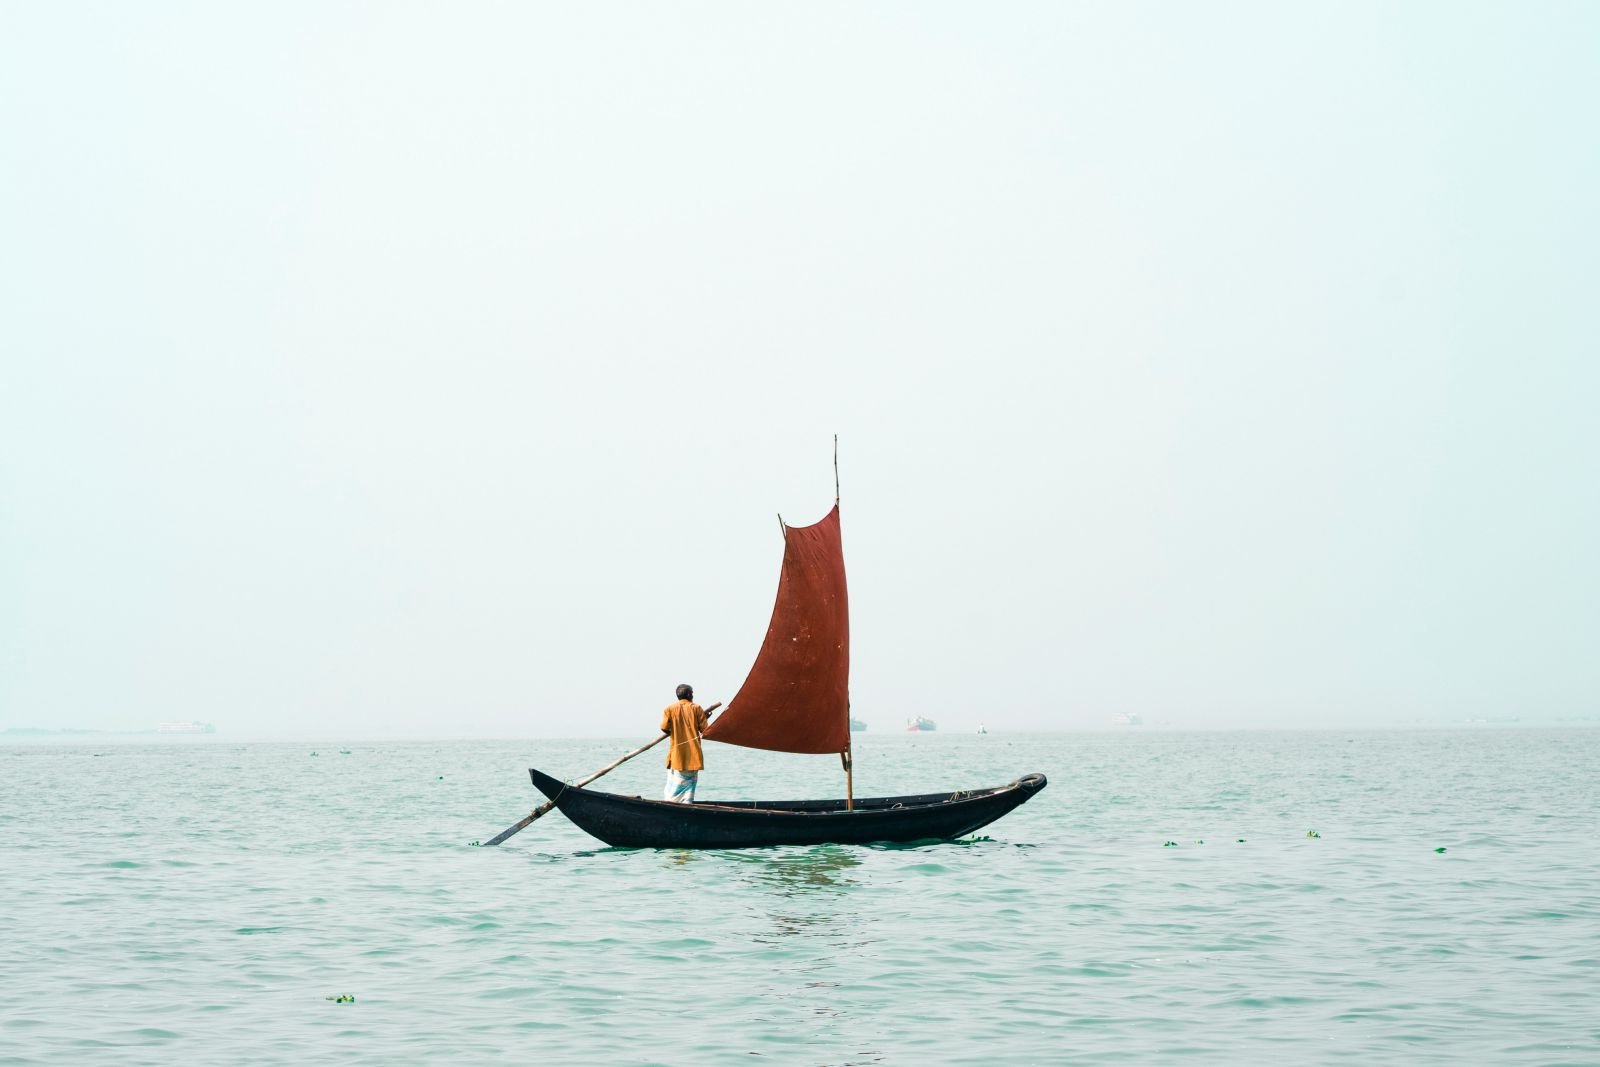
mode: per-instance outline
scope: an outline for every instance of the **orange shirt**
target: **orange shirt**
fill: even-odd
[[[700,736],[708,725],[708,716],[701,706],[688,700],[681,700],[664,708],[659,729],[670,735],[667,768],[681,771],[697,771],[703,768],[703,755]]]

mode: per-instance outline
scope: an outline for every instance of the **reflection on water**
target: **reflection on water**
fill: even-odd
[[[663,850],[661,854],[669,867],[683,867],[699,859],[703,858],[698,851],[690,849],[672,849]]]
[[[777,979],[760,992],[767,1009],[752,1012],[752,1017],[775,1028],[792,1025],[797,1011],[809,1019],[807,1029],[814,1046],[851,1050],[823,1061],[841,1067],[863,1067],[884,1062],[883,1054],[857,1035],[865,1020],[857,1014],[840,981],[840,961],[860,959],[877,943],[877,917],[860,909],[864,850],[855,846],[825,845],[802,849],[779,849],[716,853],[716,858],[727,863],[753,921],[749,940],[788,957],[798,952],[811,958],[775,972]]]
[[[734,850],[662,849],[657,854],[659,863],[673,870],[697,864],[721,865],[751,903],[746,911],[772,927],[769,935],[753,934],[756,944],[779,944],[781,939],[801,935],[851,935],[837,942],[837,948],[858,947],[872,942],[860,936],[872,919],[841,904],[856,883],[853,872],[863,864],[858,846],[824,845],[807,848],[785,848]]]
[[[855,883],[848,873],[860,866],[861,860],[854,850],[849,846],[825,845],[803,850],[762,850],[758,852],[730,854],[730,858],[736,859],[747,884],[777,890],[785,896],[793,897],[819,893],[842,892]]]
[[[825,845],[807,849],[789,848],[726,850],[664,849],[658,853],[665,865],[676,868],[695,863],[717,863],[729,865],[738,879],[744,886],[770,891],[775,889],[785,897],[817,893],[842,892],[854,883],[846,873],[862,864],[859,855],[849,846]]]
[[[854,871],[862,864],[859,853],[849,846],[826,845],[802,850],[779,849],[720,854],[730,862],[738,879],[751,891],[751,900],[761,902],[749,910],[770,922],[770,935],[755,935],[756,943],[775,944],[795,936],[826,936],[839,948],[856,947],[869,942],[861,936],[871,920],[845,905],[851,889],[857,885]]]

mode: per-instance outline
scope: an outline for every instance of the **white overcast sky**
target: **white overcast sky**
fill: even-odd
[[[708,702],[731,697],[761,644],[781,556],[776,515],[809,524],[832,505],[831,435],[839,433],[857,713],[881,730],[921,712],[956,730],[1100,726],[1118,711],[1177,726],[1384,724],[1595,715],[1600,688],[1600,366],[1599,5],[1573,4],[0,3],[0,725],[134,730],[194,717],[236,734],[647,735],[679,680]]]

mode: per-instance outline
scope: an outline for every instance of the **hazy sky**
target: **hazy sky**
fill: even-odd
[[[782,555],[777,522],[812,523],[832,505],[831,434],[840,436],[856,713],[883,730],[921,712],[951,729],[1079,728],[1124,710],[1179,726],[1373,724],[1600,712],[1600,328],[1600,4],[1531,4],[216,4],[0,3],[0,725],[145,729],[167,718],[210,719],[226,732],[647,736],[679,680],[708,702],[731,697],[761,644]]]

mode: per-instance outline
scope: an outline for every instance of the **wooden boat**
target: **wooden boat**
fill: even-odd
[[[569,786],[533,768],[529,771],[533,782],[574,824],[609,845],[621,847],[720,849],[792,845],[891,843],[948,840],[969,834],[1010,812],[1046,785],[1045,776],[1033,773],[999,788],[910,796],[823,800],[698,802],[685,804],[608,793]]]
[[[822,520],[808,527],[782,526],[785,546],[774,609],[765,640],[743,686],[703,734],[706,741],[791,753],[839,754],[845,775],[845,797],[841,800],[745,801],[678,803],[605,793],[565,784],[532,768],[531,781],[575,824],[611,846],[681,848],[732,848],[830,843],[907,842],[953,839],[995,821],[1036,794],[1047,782],[1042,774],[1029,774],[1003,787],[855,800],[849,691],[849,620],[837,493],[834,507]]]

